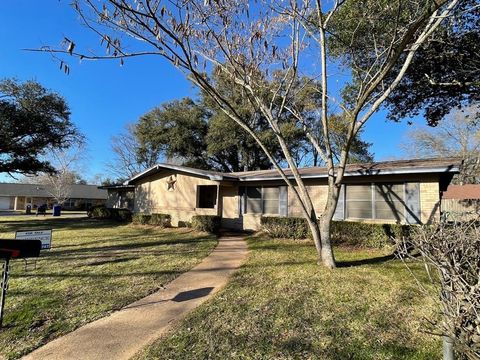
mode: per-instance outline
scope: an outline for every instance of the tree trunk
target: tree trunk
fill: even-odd
[[[321,236],[320,229],[316,220],[311,220],[313,219],[309,218],[307,220],[312,236],[316,248],[317,254],[317,264],[320,265],[322,264],[322,253]]]
[[[320,220],[320,224],[319,229],[320,229],[321,247],[321,260],[323,265],[328,268],[332,269],[336,267],[335,260],[333,252],[333,249],[331,245],[331,235],[330,230],[331,224],[331,220],[329,217],[325,218],[322,217]]]
[[[335,262],[333,251],[330,240],[330,222],[319,221],[310,218],[308,221],[309,226],[316,249],[317,253],[317,264],[322,265],[330,269],[334,269],[336,267]]]

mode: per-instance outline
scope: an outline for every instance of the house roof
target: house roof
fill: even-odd
[[[458,173],[461,162],[460,158],[435,158],[431,159],[422,159],[400,160],[370,163],[366,164],[348,164],[345,171],[345,177],[368,175],[414,174],[443,173],[453,174]],[[282,179],[277,170],[265,170],[225,173],[214,171],[196,169],[177,165],[165,164],[158,164],[131,178],[123,185],[129,185],[143,178],[160,172],[164,170],[172,170],[189,174],[200,176],[219,181],[223,180],[232,181],[257,181],[280,180]],[[325,167],[307,167],[305,168],[298,168],[302,178],[326,178],[329,170]],[[290,169],[283,169],[288,178],[294,178]]]
[[[130,190],[134,190],[135,186],[134,185],[116,184],[110,184],[112,185],[108,185],[98,186],[98,189],[106,189],[106,190],[110,189],[114,189],[119,190],[119,189]]]
[[[455,199],[459,200],[474,199],[480,199],[480,185],[472,184],[467,184],[463,185],[448,185],[447,191],[443,192],[442,197],[445,199]]]
[[[184,166],[169,164],[161,163],[156,165],[149,168],[133,177],[125,182],[124,185],[129,185],[141,179],[158,173],[164,170],[172,170],[176,171],[208,178],[211,180],[237,180],[237,178],[229,173],[225,173],[214,171],[198,169],[193,168]]]
[[[411,174],[440,173],[458,173],[461,162],[459,158],[435,158],[431,159],[420,159],[400,160],[370,163],[348,164],[345,170],[345,177],[355,176],[376,175]],[[279,180],[281,177],[276,170],[261,170],[259,171],[252,171],[232,173],[241,181]],[[326,178],[329,170],[325,167],[308,167],[306,168],[300,168],[299,172],[303,178]],[[285,174],[290,178],[294,178],[290,169],[285,169]]]
[[[0,183],[0,196],[16,196],[39,197],[53,197],[49,192],[49,185],[35,184],[9,183]],[[107,199],[107,191],[100,189],[95,185],[88,185],[74,184],[72,186],[70,198],[81,199]]]

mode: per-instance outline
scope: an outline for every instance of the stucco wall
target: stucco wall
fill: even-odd
[[[217,199],[217,207],[213,209],[197,209],[197,185],[219,185],[219,182],[191,175],[164,171],[160,174],[143,179],[135,188],[135,202],[134,211],[148,213],[166,213],[172,215],[172,226],[178,226],[179,221],[190,222],[193,215],[222,215],[222,225],[227,228],[256,230],[260,228],[260,214],[246,214],[239,216],[239,204],[238,185],[231,183],[221,183],[219,190],[219,199]],[[401,176],[395,176],[357,177],[348,179],[347,184],[378,182],[420,182],[420,195],[421,217],[422,222],[428,223],[434,220],[439,220],[440,214],[440,199],[438,177],[433,175]],[[306,180],[306,184],[318,215],[322,213],[325,205],[327,194],[327,186],[325,180]],[[290,188],[288,194],[288,216],[302,216],[299,204]],[[175,189],[168,190],[167,180],[172,179],[176,180]],[[281,183],[251,183],[247,185],[281,185]],[[385,223],[384,219],[375,221]],[[371,222],[376,220],[364,220]]]
[[[218,185],[218,182],[194,176],[170,172],[163,172],[160,174],[143,179],[135,188],[135,192],[134,211],[145,213],[164,213],[172,215],[172,226],[178,226],[178,221],[191,221],[192,216],[197,215],[219,215],[218,205],[215,209],[201,209],[197,208],[197,185]],[[174,189],[169,190],[167,181],[171,178],[176,180]]]
[[[220,189],[221,206],[222,224],[223,227],[233,229],[243,229],[243,220],[240,215],[238,188],[237,186],[221,186]]]

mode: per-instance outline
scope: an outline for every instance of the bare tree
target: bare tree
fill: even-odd
[[[330,240],[330,225],[336,207],[352,141],[365,124],[402,80],[416,52],[463,0],[427,0],[406,1],[351,0],[321,1],[227,0],[108,0],[100,1],[74,1],[73,5],[86,27],[100,36],[106,50],[106,55],[93,54],[91,50],[78,50],[82,46],[69,39],[65,39],[66,50],[41,48],[57,57],[62,53],[78,57],[83,60],[116,59],[123,63],[126,58],[150,55],[161,57],[169,62],[215,101],[222,111],[255,139],[298,201],[312,233],[320,262],[331,268],[336,267]],[[328,168],[328,199],[322,215],[316,213],[310,196],[282,133],[281,124],[287,114],[295,117]],[[262,139],[248,126],[248,122],[214,85],[209,74],[219,71],[243,91],[245,98],[267,119],[292,173],[293,179],[287,176]],[[323,134],[320,140],[311,129],[304,111],[296,104],[296,95],[304,90],[299,85],[303,76],[319,80],[316,90],[320,96],[320,126]],[[337,161],[334,157],[328,117],[338,109],[344,113],[348,123],[348,131]],[[342,70],[351,81],[341,84],[344,89],[341,94],[330,89],[330,77]],[[62,56],[60,65],[67,72],[71,69]]]
[[[85,159],[86,155],[86,146],[84,141],[79,141],[77,144],[67,149],[60,151],[52,151],[47,155],[49,163],[52,164],[55,171],[54,173],[42,173],[36,176],[30,177],[26,177],[22,180],[25,182],[39,184],[43,185],[46,192],[54,199],[57,204],[62,205],[65,201],[71,197],[72,187],[75,184],[83,181],[80,176],[82,172],[82,163]]]
[[[122,132],[118,135],[112,137],[111,142],[111,148],[114,154],[114,158],[106,164],[108,168],[109,173],[118,180],[121,181],[128,179],[148,168],[154,165],[158,162],[161,153],[159,149],[155,148],[145,147],[145,151],[140,151],[140,144],[135,132],[135,124],[127,124]]]
[[[469,359],[480,359],[480,227],[478,222],[455,223],[451,224],[440,223],[433,226],[425,226],[414,229],[412,236],[402,241],[399,245],[399,254],[407,266],[417,281],[423,291],[430,295],[431,291],[423,286],[416,271],[412,269],[411,264],[419,262],[426,267],[430,279],[437,289],[436,298],[440,314],[440,320],[434,319],[429,319],[429,331],[444,337],[444,358],[451,359],[453,350]],[[418,258],[415,253],[422,256]]]
[[[408,154],[418,157],[450,157],[454,156],[459,157],[465,162],[461,172],[458,177],[459,183],[480,183],[480,119],[479,115],[480,109],[478,105],[466,109],[454,111],[445,119],[439,122],[438,126],[431,128],[417,126],[411,130],[406,135],[407,139],[402,146]]]

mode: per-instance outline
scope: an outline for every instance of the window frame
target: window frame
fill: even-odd
[[[343,220],[358,220],[363,221],[368,220],[391,221],[400,221],[400,223],[406,223],[406,217],[408,205],[406,202],[406,186],[407,182],[395,181],[397,182],[379,182],[361,183],[357,183],[343,184],[345,187],[344,191],[343,210]],[[401,215],[401,219],[399,220],[394,217],[389,219],[383,218],[379,218],[377,215],[376,202],[377,204],[376,194],[376,190],[377,186],[381,186],[384,185],[402,185],[401,195],[402,193],[402,199],[400,203],[402,207],[397,213]],[[348,203],[357,201],[359,202],[363,201],[367,202],[368,201],[370,205],[371,217],[357,217],[349,216],[348,211]],[[352,186],[369,186],[370,192],[370,200],[348,200],[348,187]]]
[[[218,205],[218,185],[197,185],[196,190],[197,195],[196,198],[196,209],[217,209]],[[201,204],[201,188],[215,188],[215,198],[214,202],[213,207],[202,207]]]
[[[394,214],[393,218],[379,218],[377,215],[376,203],[381,201],[377,199],[377,186],[386,185],[390,185],[392,186],[397,185],[401,185],[401,189],[402,199],[400,200],[394,200],[394,203],[398,201],[403,208],[399,209],[398,213],[401,217],[400,222],[405,222],[406,220],[407,205],[406,202],[406,182],[394,182],[388,183],[382,182],[384,183],[372,183],[373,187],[372,188],[372,202],[374,214],[374,220],[391,221],[398,221]],[[387,200],[382,202],[387,203]]]
[[[282,187],[281,185],[277,186],[265,186],[259,185],[261,186],[245,186],[243,191],[243,195],[245,199],[244,202],[244,206],[242,214],[254,215],[258,215],[263,216],[263,215],[272,216],[280,216],[281,209],[280,208],[281,201],[280,196],[281,191],[280,188]],[[260,198],[252,198],[252,199],[260,202],[260,208],[261,208],[260,212],[253,212],[249,211],[249,202],[248,189],[253,188],[260,189]],[[265,201],[270,201],[277,201],[277,209],[275,213],[270,212],[266,213],[265,210]],[[277,191],[277,199],[266,199],[264,188],[275,188]]]

